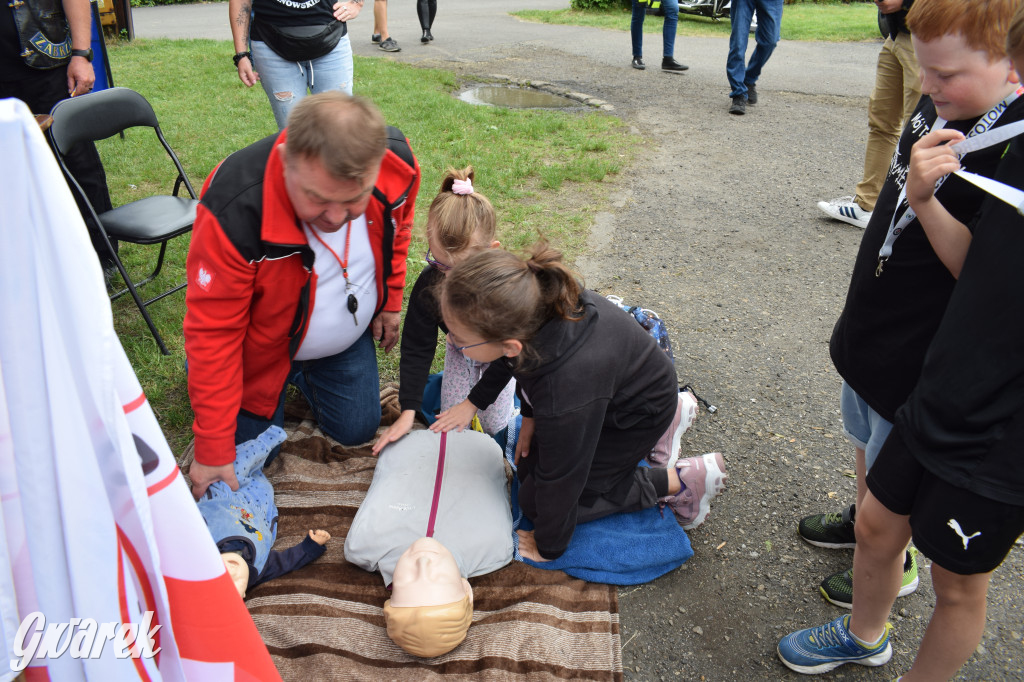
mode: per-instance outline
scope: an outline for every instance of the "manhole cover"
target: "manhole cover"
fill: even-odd
[[[569,108],[581,106],[579,102],[566,97],[538,90],[527,88],[518,88],[503,86],[478,86],[465,91],[459,95],[459,99],[472,104],[499,106],[510,108]]]

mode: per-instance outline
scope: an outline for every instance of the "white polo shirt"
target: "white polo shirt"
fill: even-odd
[[[333,233],[324,233],[308,223],[302,223],[308,243],[315,255],[314,270],[317,275],[314,303],[304,339],[295,356],[294,360],[308,360],[332,356],[349,348],[367,329],[377,305],[377,296],[375,270],[376,265],[369,239],[365,216],[361,216]],[[352,232],[349,245],[347,267],[349,277],[348,290],[339,259],[345,260],[345,244],[349,228]],[[355,316],[348,310],[347,301],[349,293],[354,294],[359,304]]]

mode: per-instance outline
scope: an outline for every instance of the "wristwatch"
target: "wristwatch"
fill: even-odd
[[[246,51],[244,52],[239,52],[233,56],[233,61],[236,67],[237,68],[242,58],[248,58],[251,65],[252,61],[251,52]]]
[[[70,53],[72,57],[82,57],[91,63],[93,60],[93,51],[90,47],[89,49],[72,49]]]

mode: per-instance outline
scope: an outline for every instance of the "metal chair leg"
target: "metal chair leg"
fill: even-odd
[[[158,258],[158,261],[152,273],[146,277],[136,282],[132,282],[135,288],[139,288],[155,279],[161,270],[164,260],[167,243],[166,241],[161,243],[161,247]],[[116,300],[129,291],[125,288],[109,296],[111,301]],[[177,290],[180,286],[159,296],[146,301],[144,305],[148,305],[154,301],[158,300],[164,296]]]
[[[145,303],[141,300],[124,267],[119,257],[115,256],[114,260],[117,267],[127,286],[127,290],[131,295],[148,326],[159,347],[162,354],[166,356],[170,354],[147,310]]]

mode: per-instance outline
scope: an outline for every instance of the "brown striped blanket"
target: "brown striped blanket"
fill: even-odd
[[[386,636],[382,607],[388,595],[379,574],[371,574],[345,561],[343,546],[346,533],[372,479],[375,462],[368,446],[345,448],[320,433],[302,403],[289,402],[285,427],[290,436],[278,458],[265,470],[274,487],[280,518],[276,549],[294,546],[309,529],[324,528],[333,535],[324,556],[306,567],[252,589],[246,596],[246,604],[284,680],[323,681],[432,680],[441,676],[455,680],[623,680],[616,588],[571,578],[560,571],[545,571],[516,562],[491,574],[470,579],[474,592],[474,617],[466,641],[450,653],[431,659],[420,659],[405,653]],[[387,424],[397,415],[396,392],[389,386],[381,394]]]

